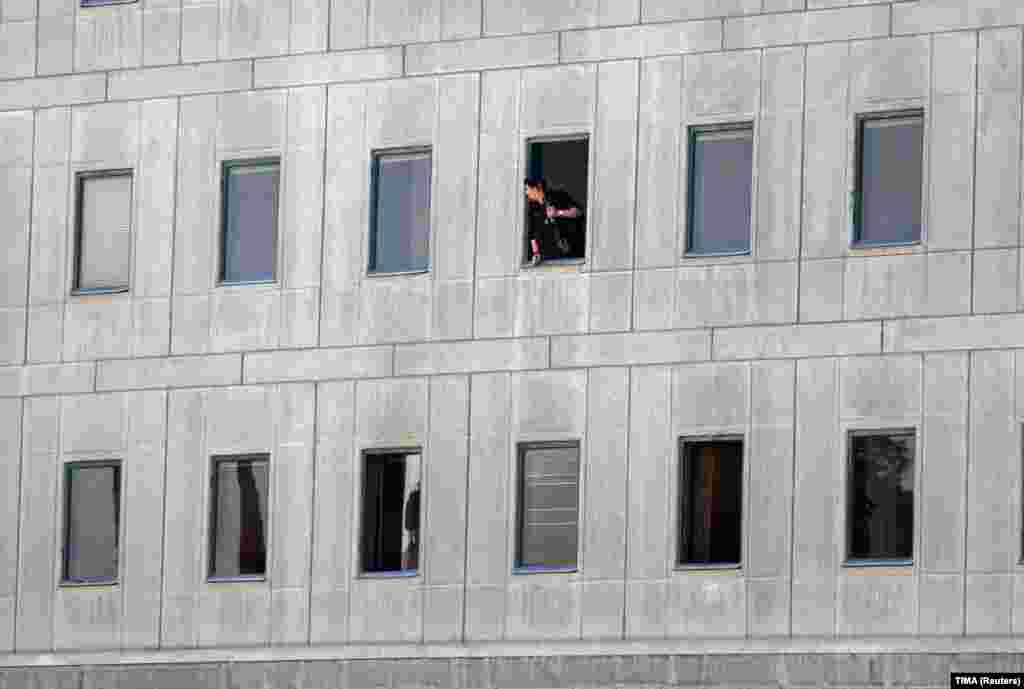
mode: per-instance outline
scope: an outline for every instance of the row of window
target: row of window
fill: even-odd
[[[859,119],[856,189],[853,196],[854,245],[908,244],[921,240],[921,205],[923,112],[877,114]],[[689,129],[689,195],[686,253],[699,256],[748,254],[751,249],[753,126],[748,123]],[[430,268],[431,149],[388,150],[373,154],[368,272],[372,273],[423,272]],[[522,261],[585,258],[589,140],[585,137],[530,141],[527,147],[528,182],[542,192],[528,191]],[[277,158],[227,162],[222,169],[222,208],[219,279],[222,284],[269,282],[276,279],[280,162]],[[111,292],[128,290],[130,270],[132,170],[80,172],[77,182],[75,292]]]
[[[849,563],[911,563],[912,553],[915,434],[911,429],[894,432],[859,432],[850,434],[848,470],[847,557]],[[682,567],[739,567],[741,563],[743,442],[739,437],[681,438],[676,565]],[[579,530],[579,443],[570,441],[522,444],[518,452],[515,572],[577,570]],[[359,569],[364,575],[415,576],[419,569],[422,474],[420,453],[414,449],[364,452],[360,514]],[[212,458],[208,574],[209,580],[263,579],[267,571],[269,454]],[[121,490],[121,463],[92,461],[66,464],[63,579],[64,584],[108,584],[118,581]]]

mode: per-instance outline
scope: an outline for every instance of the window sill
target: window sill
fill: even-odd
[[[420,574],[418,570],[403,570],[401,571],[373,572],[363,572],[359,574],[358,579],[372,580],[381,579],[407,579],[416,577]]]
[[[878,243],[866,244],[854,243],[849,245],[849,254],[853,256],[899,255],[907,255],[912,254],[920,250],[923,245],[919,240],[915,242],[887,243]]]
[[[130,293],[130,289],[127,285],[122,287],[94,288],[80,288],[72,290],[70,294],[73,297],[84,297],[110,295],[125,294]]]
[[[236,584],[259,583],[265,583],[269,579],[264,575],[244,575],[246,576],[228,577],[208,577],[206,583],[211,584]]]
[[[377,272],[371,271],[367,271],[366,276],[368,278],[380,278],[404,276],[415,275],[429,274],[430,267],[422,269],[417,269],[405,271]]]
[[[724,574],[737,573],[742,570],[742,563],[709,563],[707,564],[675,564],[674,571],[680,573],[693,573],[712,574],[719,573]]]
[[[574,566],[564,567],[532,566],[521,566],[514,567],[512,571],[513,575],[545,574],[546,573],[565,574],[578,572],[578,567]]]
[[[842,569],[847,573],[853,575],[879,575],[892,574],[907,575],[912,572],[913,561],[909,559],[896,559],[892,560],[848,560],[842,564]]]
[[[565,258],[561,259],[554,259],[544,260],[535,266],[527,262],[520,265],[521,270],[528,271],[571,272],[578,272],[579,267],[584,266],[586,262],[586,258]]]
[[[274,286],[278,284],[277,281],[272,279],[272,280],[235,281],[218,281],[216,287],[219,288],[246,287],[259,286]]]
[[[59,584],[59,588],[64,589],[116,589],[119,585],[118,579],[103,579],[94,581],[86,580],[62,580]]]
[[[724,258],[751,257],[752,253],[750,249],[740,251],[724,252],[709,252],[705,253],[697,252],[685,252],[682,257],[685,260],[696,260],[703,259]]]

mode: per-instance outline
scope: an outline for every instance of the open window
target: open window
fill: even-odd
[[[531,263],[538,254],[543,261],[584,259],[586,250],[586,209],[588,201],[588,170],[589,141],[586,135],[568,138],[533,140],[527,142],[525,215],[524,229],[523,263]]]
[[[737,566],[741,563],[743,443],[741,438],[716,438],[699,440],[682,439],[681,444],[681,458],[679,480],[679,546],[676,566]]]
[[[266,577],[267,565],[269,454],[213,457],[211,479],[211,509],[209,526],[210,540],[208,577],[211,580],[260,579]]]
[[[375,451],[364,454],[362,522],[361,527],[361,569],[364,574],[379,575],[414,575],[418,572],[420,542],[421,464],[419,451]]]

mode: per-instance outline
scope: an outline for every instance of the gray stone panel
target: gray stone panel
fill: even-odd
[[[356,81],[368,79],[395,77],[402,75],[402,54],[399,48],[380,48],[371,50],[309,55],[299,55],[255,60],[254,65],[254,83],[257,88],[267,88]]]
[[[632,333],[554,337],[551,341],[551,367],[610,366],[668,363],[706,360],[710,358],[710,333],[704,329],[674,333]]]
[[[819,12],[771,14],[752,17],[734,17],[726,19],[724,45],[726,49],[776,46],[797,43],[813,43],[885,36],[889,34],[889,8],[881,5],[868,7],[825,10]]]
[[[720,47],[722,38],[721,22],[709,21],[649,26],[634,26],[572,31],[562,33],[561,62],[616,60],[631,58],[643,58],[713,50]]]
[[[292,381],[314,381],[349,378],[384,377],[391,375],[393,352],[391,347],[369,347],[363,348],[306,350],[252,353],[245,356],[244,379],[246,383],[262,383]],[[237,363],[234,355],[226,355],[215,360],[227,362],[229,357]],[[231,372],[237,377],[240,367]],[[229,372],[227,366],[223,372]]]
[[[152,98],[189,95],[222,91],[235,91],[250,88],[252,80],[253,64],[250,60],[233,62],[211,63],[193,66],[189,65],[116,72],[110,75],[108,97],[112,100]]]

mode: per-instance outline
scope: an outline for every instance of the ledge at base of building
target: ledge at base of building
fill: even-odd
[[[380,647],[381,657],[330,657],[321,649],[303,649],[308,658],[251,660],[260,651],[272,658],[271,649],[239,649],[235,658],[226,650],[215,651],[221,659],[193,662],[189,654],[203,652],[152,652],[146,660],[125,654],[125,663],[96,653],[97,663],[62,664],[66,658],[42,654],[23,666],[11,665],[9,661],[27,656],[0,657],[0,689],[525,689],[641,687],[713,687],[720,689],[907,687],[916,689],[949,688],[951,672],[1024,672],[1024,656],[1019,639],[992,639],[987,651],[983,639],[971,639],[970,648],[955,651],[885,650],[882,644],[870,642],[880,650],[866,651],[854,645],[846,652],[838,651],[836,642],[824,643],[821,652],[805,649],[736,652],[727,648],[700,651],[613,654],[593,645],[593,651],[549,654],[539,643],[531,655],[480,655],[474,647],[462,646],[460,655],[410,657],[404,649]],[[659,652],[667,643],[661,640],[652,643]]]

